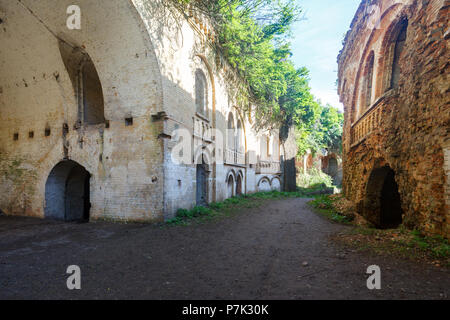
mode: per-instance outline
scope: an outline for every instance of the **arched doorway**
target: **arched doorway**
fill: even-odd
[[[237,176],[236,183],[236,194],[237,196],[241,196],[242,194],[242,176],[240,174]]]
[[[206,164],[202,163],[197,165],[196,176],[197,181],[196,192],[196,202],[197,206],[206,206],[207,204],[207,171]]]
[[[230,174],[227,181],[227,198],[232,198],[234,195],[234,178],[232,174]]]
[[[337,159],[333,157],[329,159],[328,168],[328,173],[331,177],[335,177],[337,175],[338,171],[338,163]]]
[[[68,160],[58,163],[51,171],[47,180],[45,190],[45,217],[47,218],[68,221],[76,221],[85,222],[89,221],[90,201],[90,174],[84,167],[73,161]]]
[[[365,217],[379,228],[383,229],[394,228],[398,227],[402,222],[402,213],[401,198],[398,190],[398,186],[395,180],[395,172],[388,166],[375,169],[370,175],[368,184],[366,190],[366,197],[364,205],[364,213]]]

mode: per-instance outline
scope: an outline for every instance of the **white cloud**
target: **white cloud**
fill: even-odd
[[[319,90],[313,89],[311,90],[316,99],[322,100],[320,101],[324,104],[328,104],[327,103],[335,107],[339,108],[339,110],[343,111],[344,109],[343,104],[339,101],[339,97],[336,91],[334,90]]]

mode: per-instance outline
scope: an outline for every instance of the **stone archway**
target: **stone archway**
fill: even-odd
[[[328,173],[331,177],[335,177],[337,175],[339,167],[338,160],[335,158],[333,157],[329,159],[328,166]]]
[[[271,183],[271,187],[273,191],[279,191],[280,193],[281,189],[281,181],[278,177],[274,177],[276,178],[273,178]]]
[[[242,175],[240,174],[239,173],[236,179],[236,194],[237,196],[241,196],[243,192],[242,191]]]
[[[207,174],[208,176],[207,169],[207,165],[203,163],[201,164],[197,164],[196,177],[197,181],[196,186],[196,202],[197,206],[206,206],[208,202],[207,199]]]
[[[230,174],[227,180],[227,198],[231,198],[235,195],[234,184],[234,176],[231,174]]]
[[[377,227],[383,229],[398,227],[402,222],[402,210],[401,199],[395,177],[395,171],[388,166],[384,166],[373,170],[369,178],[366,190],[366,195],[364,203],[364,216]]]
[[[272,191],[272,188],[270,179],[268,177],[265,177],[261,178],[258,184],[257,188],[258,192],[268,192]]]
[[[90,201],[90,174],[82,165],[70,160],[59,162],[53,169],[48,176],[45,189],[45,217],[51,219],[70,221],[78,221],[85,222],[89,221]]]

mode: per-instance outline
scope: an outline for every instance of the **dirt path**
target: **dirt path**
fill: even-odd
[[[160,228],[156,226],[101,223],[79,224],[69,224],[32,219],[0,217],[0,299],[30,298],[35,299],[77,299],[81,298],[118,299],[298,299],[406,299],[449,299],[450,272],[430,266],[353,252],[336,247],[326,238],[330,235],[347,227],[331,223],[314,213],[307,207],[305,198],[268,202],[261,208],[249,209],[233,217],[194,226]],[[69,291],[66,287],[66,267],[74,264],[81,267],[82,277],[82,291]],[[382,272],[382,291],[369,291],[366,286],[366,270],[369,265],[380,265]]]

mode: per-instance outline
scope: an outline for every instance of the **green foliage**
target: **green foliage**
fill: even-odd
[[[306,188],[314,188],[314,186],[323,185],[324,185],[329,188],[333,186],[333,182],[331,177],[320,170],[316,169],[317,168],[312,168],[306,172],[298,175],[297,178],[297,184],[299,187]]]
[[[299,155],[304,155],[309,149],[313,154],[323,149],[338,153],[342,153],[342,138],[344,119],[344,115],[337,109],[329,105],[323,106],[319,103],[317,103],[319,116],[314,118],[316,120],[313,124],[298,126],[297,127],[296,137]]]
[[[320,195],[310,202],[309,204],[316,209],[323,215],[329,219],[336,222],[346,224],[348,224],[353,220],[350,218],[340,214],[336,211],[334,206],[334,202],[330,196],[328,195]]]
[[[188,4],[192,4],[194,9],[208,16],[213,24],[218,34],[218,48],[230,64],[246,82],[246,87],[239,90],[238,101],[244,111],[251,111],[248,107],[250,100],[255,105],[256,127],[289,127],[294,124],[297,129],[297,138],[300,156],[305,154],[308,149],[314,152],[323,148],[336,150],[340,150],[343,120],[343,116],[336,109],[329,106],[323,107],[320,102],[315,101],[309,86],[309,71],[305,68],[296,68],[291,59],[291,48],[290,41],[292,37],[291,29],[294,22],[302,18],[302,11],[296,1],[284,0],[172,0],[183,12]]]
[[[280,0],[174,0],[180,7],[188,3],[194,5],[195,10],[208,15],[213,23],[218,34],[218,48],[230,64],[246,82],[248,90],[241,90],[238,98],[242,108],[245,109],[249,101],[253,101],[257,121],[256,125],[260,127],[279,127],[283,124],[289,125],[303,123],[313,123],[317,114],[317,106],[310,92],[308,70],[304,68],[297,69],[290,58],[292,54],[290,44],[292,24],[301,18],[302,11],[295,1]]]
[[[435,258],[440,259],[448,259],[450,256],[450,246],[449,241],[441,236],[424,236],[418,231],[411,232],[412,238],[408,243],[408,246],[412,248],[418,248],[422,250],[429,250],[430,254]]]

